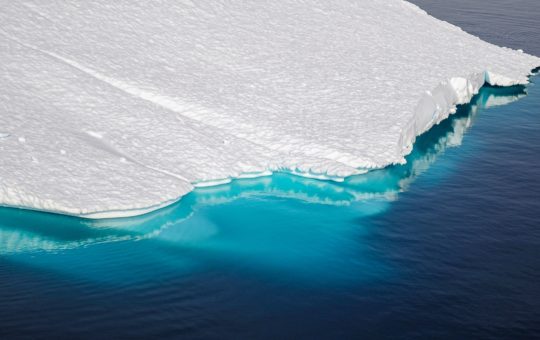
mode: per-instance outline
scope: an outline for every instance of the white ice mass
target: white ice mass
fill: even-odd
[[[0,0],[0,205],[34,209],[93,218],[116,217],[141,214],[174,202],[197,186],[217,184],[237,178],[271,174],[278,171],[334,180],[404,161],[416,136],[447,117],[458,104],[467,103],[484,83],[504,86],[527,83],[531,70],[540,65],[540,58],[487,43],[448,23],[433,18],[415,6],[401,0],[371,1],[179,1],[18,1]]]

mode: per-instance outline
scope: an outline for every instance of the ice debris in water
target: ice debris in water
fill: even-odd
[[[0,104],[4,128],[20,136],[33,136],[23,144],[14,139],[2,137],[0,177],[0,205],[30,208],[94,218],[137,215],[172,203],[195,187],[226,183],[233,178],[252,177],[282,171],[316,178],[334,180],[403,161],[416,137],[455,111],[455,105],[468,102],[484,83],[503,86],[527,83],[530,70],[540,65],[540,58],[486,43],[402,0],[338,2],[317,1],[241,2],[231,3],[162,1],[158,3],[97,0],[90,2],[46,2],[33,0],[5,2],[0,13],[0,61]],[[69,158],[58,151],[60,144],[69,150]],[[20,157],[31,150],[33,157]]]

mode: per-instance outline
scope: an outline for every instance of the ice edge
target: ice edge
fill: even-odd
[[[421,97],[410,120],[402,130],[399,139],[398,148],[399,161],[393,164],[405,164],[405,158],[411,151],[416,138],[444,120],[457,111],[455,106],[469,103],[475,94],[476,95],[485,84],[496,86],[506,87],[518,85],[527,85],[529,82],[528,78],[538,72],[539,67],[535,67],[528,73],[526,78],[518,79],[514,79],[488,71],[477,73],[473,73],[466,77],[453,77],[441,83],[431,91],[426,91]]]
[[[528,77],[540,72],[540,66],[531,69],[526,78],[514,79],[488,71],[472,74],[467,77],[454,77],[442,82],[434,89],[426,92],[422,95],[410,120],[402,130],[399,139],[399,148],[397,152],[399,160],[393,163],[372,167],[372,169],[381,169],[394,164],[406,164],[405,156],[411,153],[415,139],[456,112],[456,106],[466,104],[486,85],[506,87],[517,85],[529,85]],[[260,172],[252,172],[242,173],[237,176],[207,181],[192,182],[193,189],[174,199],[161,202],[150,206],[130,209],[119,209],[103,210],[90,212],[57,210],[53,209],[41,209],[23,206],[14,206],[7,204],[0,204],[0,206],[57,214],[88,219],[116,219],[144,215],[171,205],[178,202],[184,196],[196,188],[217,186],[227,184],[235,180],[251,179],[261,177],[271,176],[275,173],[286,173],[290,175],[319,180],[342,182],[348,177],[329,176],[325,173],[304,172],[298,169],[290,169],[283,167],[270,168]],[[360,174],[367,172],[367,169],[358,169]]]

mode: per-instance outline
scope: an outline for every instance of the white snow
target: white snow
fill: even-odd
[[[138,215],[174,202],[196,186],[215,185],[238,178],[268,175],[277,170],[310,177],[334,180],[403,161],[416,137],[454,112],[455,105],[468,102],[484,83],[504,86],[527,83],[530,70],[540,65],[540,59],[521,52],[488,44],[454,26],[431,17],[417,7],[401,0],[373,1],[277,1],[199,2],[163,0],[155,2],[112,1],[68,1],[50,2],[31,0],[2,2],[0,14],[0,113],[2,124],[0,147],[0,205],[28,208],[93,218]]]

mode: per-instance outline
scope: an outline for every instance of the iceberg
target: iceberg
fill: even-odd
[[[90,218],[106,218],[139,215],[169,205],[197,187],[224,184],[236,178],[250,178],[280,172],[335,181],[394,164],[403,164],[417,137],[456,111],[456,105],[468,103],[484,84],[506,86],[527,84],[531,70],[540,65],[540,58],[518,51],[489,44],[451,24],[435,19],[416,6],[402,0],[341,2],[305,1],[215,3],[165,0],[155,3],[95,1],[42,2],[31,0],[5,3],[0,14],[0,115],[2,122],[0,137],[0,205],[45,211]]]
[[[182,247],[194,241],[209,240],[218,234],[221,227],[208,222],[206,217],[199,217],[198,212],[213,206],[228,204],[248,198],[263,201],[270,198],[307,203],[317,205],[354,206],[354,215],[366,217],[382,212],[423,173],[443,154],[449,149],[461,145],[467,131],[471,128],[483,109],[516,101],[526,95],[526,87],[522,86],[507,87],[485,87],[466,105],[459,106],[456,113],[440,124],[418,138],[412,151],[407,157],[407,163],[371,171],[364,175],[350,177],[341,182],[323,182],[313,179],[282,173],[269,177],[258,173],[256,178],[252,177],[218,186],[199,188],[183,198],[181,202],[144,215],[118,219],[83,219],[66,216],[36,212],[30,213],[16,209],[0,208],[0,255],[7,255],[42,252],[55,252],[107,243],[148,240],[164,242],[169,246]],[[267,202],[273,206],[280,200]]]
[[[263,201],[269,198],[275,198],[314,204],[320,208],[324,205],[342,206],[355,204],[354,215],[365,217],[382,212],[424,172],[443,154],[449,149],[460,145],[482,109],[519,100],[525,93],[525,86],[515,86],[502,88],[490,87],[483,88],[467,105],[460,106],[454,115],[418,138],[412,152],[408,155],[406,164],[391,166],[359,176],[353,176],[341,182],[322,182],[317,180],[284,174],[245,179],[218,186],[199,188],[183,198],[181,202],[141,216],[118,219],[82,219],[59,215],[36,212],[31,213],[9,208],[0,208],[0,255],[30,254],[62,251],[118,242],[132,242],[146,240],[166,243],[168,247],[184,247],[192,242],[209,242],[220,233],[221,226],[210,223],[207,218],[199,216],[198,212],[209,207],[233,203],[248,198]],[[263,204],[277,205],[276,199]],[[236,252],[246,245],[233,247]],[[261,244],[259,237],[254,243]]]

